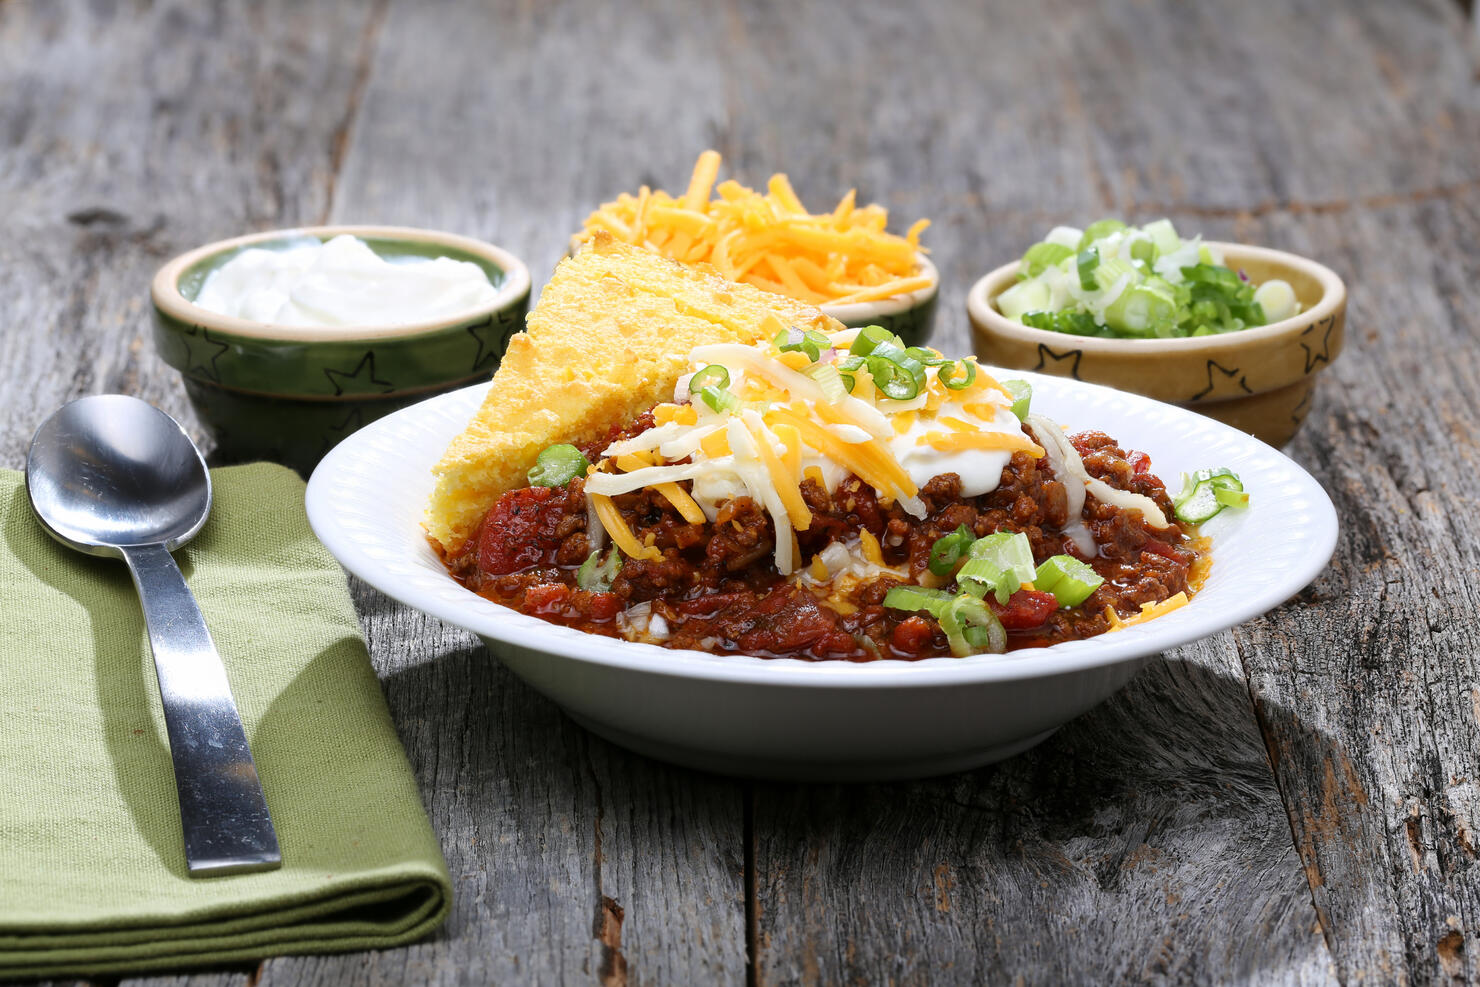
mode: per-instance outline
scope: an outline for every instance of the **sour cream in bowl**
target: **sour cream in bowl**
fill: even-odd
[[[349,327],[390,326],[448,318],[489,305],[498,295],[486,271],[476,263],[443,255],[436,258],[381,256],[364,240],[347,232],[325,241],[312,237],[274,249],[250,246],[207,275],[194,304],[218,313],[260,323],[280,326]]]
[[[210,244],[176,257],[159,270],[151,285],[157,351],[179,373],[203,430],[214,439],[219,461],[270,459],[308,472],[323,454],[358,427],[423,398],[490,378],[512,334],[522,329],[531,285],[526,265],[508,251],[479,240],[441,232],[393,227],[319,227],[261,233]]]

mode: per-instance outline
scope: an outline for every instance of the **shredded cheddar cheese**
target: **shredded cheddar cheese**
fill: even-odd
[[[785,174],[774,174],[763,194],[731,180],[715,185],[722,157],[711,149],[700,154],[682,198],[643,186],[636,195],[624,193],[591,213],[575,241],[586,242],[600,231],[688,264],[709,263],[724,277],[815,304],[845,304],[889,298],[929,287],[933,279],[918,272],[919,237],[930,221],[919,219],[902,236],[887,232],[888,211],[878,205],[857,206],[855,190],[850,190],[832,211],[814,214],[805,208]]]
[[[795,349],[787,340],[790,328],[774,317],[760,323],[757,344],[702,344],[687,355],[692,371],[713,365],[723,368],[728,385],[707,384],[699,398],[682,383],[676,401],[655,406],[653,428],[609,445],[601,462],[621,471],[588,478],[592,515],[625,553],[655,550],[634,542],[609,497],[645,488],[662,495],[687,522],[716,518],[723,503],[747,496],[770,518],[775,530],[774,551],[777,570],[785,576],[810,565],[795,534],[811,530],[814,515],[800,489],[808,478],[830,497],[850,474],[869,487],[882,507],[898,504],[908,514],[923,519],[927,510],[919,486],[940,473],[953,472],[977,494],[994,488],[1011,453],[1045,454],[994,394],[971,395],[969,388],[951,390],[941,376],[947,363],[933,364],[913,381],[914,396],[888,397],[875,385],[866,366],[850,363],[851,386],[824,388],[814,365],[844,360],[856,339],[856,331],[839,330],[811,351]],[[860,551],[871,564],[884,564],[877,537],[865,536]],[[898,378],[892,379],[890,393],[899,393]],[[784,185],[775,189],[784,201]]]
[[[1116,631],[1154,619],[1181,608],[1190,602],[1185,591],[1180,592],[1158,603],[1146,603],[1141,605],[1141,612],[1128,618],[1122,618],[1108,604],[1105,609],[1105,615],[1110,624],[1110,631]]]
[[[625,554],[634,559],[655,559],[661,557],[661,552],[651,545],[645,546],[639,543],[610,497],[599,494],[587,494],[594,507],[597,517],[614,544]]]

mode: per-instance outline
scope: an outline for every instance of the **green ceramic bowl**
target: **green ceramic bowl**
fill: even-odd
[[[919,273],[930,277],[931,284],[913,292],[876,301],[845,304],[823,304],[819,306],[823,312],[850,327],[879,325],[899,336],[909,346],[923,346],[932,335],[939,285],[939,273],[927,255],[918,254]]]
[[[523,328],[531,284],[526,265],[504,249],[473,239],[439,232],[397,227],[331,226],[265,232],[212,243],[175,258],[162,267],[151,284],[156,346],[162,359],[181,373],[189,396],[203,425],[213,434],[221,462],[267,459],[288,464],[306,474],[329,449],[360,426],[427,397],[490,378],[512,334]],[[360,237],[382,258],[445,256],[479,265],[498,291],[492,302],[458,316],[430,322],[378,327],[287,327],[249,321],[209,311],[193,304],[208,274],[247,248],[285,248],[307,236],[327,240],[342,233]]]

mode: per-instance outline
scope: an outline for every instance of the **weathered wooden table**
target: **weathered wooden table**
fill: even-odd
[[[667,767],[594,740],[495,664],[474,639],[357,586],[371,651],[457,884],[453,917],[430,942],[385,953],[269,960],[258,968],[174,979],[192,984],[978,982],[1376,982],[1480,980],[1480,631],[1480,413],[1480,104],[1462,11],[1453,2],[1183,4],[1172,1],[877,4],[644,2],[82,3],[3,1],[0,28],[0,466],[19,467],[38,419],[68,398],[105,390],[139,394],[193,425],[180,383],[149,343],[147,280],[163,259],[202,242],[245,231],[328,221],[426,225],[492,239],[528,259],[539,287],[589,207],[639,183],[680,186],[698,149],[718,147],[731,174],[754,183],[782,168],[812,205],[853,186],[904,220],[933,217],[927,241],[943,274],[940,344],[966,349],[965,289],[1058,221],[1169,216],[1185,231],[1293,249],[1343,273],[1351,291],[1348,353],[1325,374],[1309,424],[1288,450],[1330,490],[1344,529],[1334,562],[1309,590],[1266,616],[1157,661],[1122,693],[1031,752],[993,768],[914,784],[843,787],[744,783]]]

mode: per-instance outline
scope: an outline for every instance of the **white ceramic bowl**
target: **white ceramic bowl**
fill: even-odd
[[[1153,621],[1100,637],[999,656],[857,663],[765,659],[674,650],[594,636],[525,616],[477,596],[449,578],[419,527],[433,484],[431,468],[480,403],[488,384],[433,398],[367,426],[333,449],[313,474],[307,490],[307,513],[317,535],[350,571],[393,598],[479,635],[511,670],[593,732],[646,755],[701,769],[760,777],[850,780],[909,778],[962,770],[1004,758],[1026,749],[1115,692],[1154,654],[1234,626],[1281,603],[1311,581],[1330,559],[1338,530],[1334,509],[1324,491],[1304,470],[1274,449],[1228,426],[1182,409],[1104,387],[1054,377],[1003,372],[1034,384],[1034,407],[1075,431],[1095,427],[1152,456],[1153,470],[1174,485],[1180,471],[1224,465],[1239,473],[1252,497],[1249,509],[1225,512],[1204,527],[1214,540],[1212,574],[1189,605]]]

